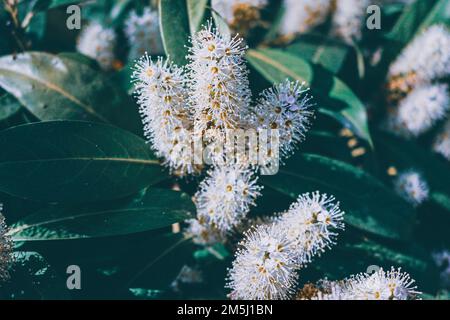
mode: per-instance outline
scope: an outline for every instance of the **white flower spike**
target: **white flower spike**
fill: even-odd
[[[193,163],[191,146],[192,138],[192,121],[191,116],[187,110],[185,102],[187,98],[184,70],[159,57],[154,63],[146,53],[136,64],[133,76],[135,84],[135,91],[138,99],[139,109],[144,127],[144,133],[157,155],[165,160],[165,164],[172,170],[181,175],[194,173],[195,169]]]
[[[412,90],[389,115],[387,123],[387,129],[396,134],[407,138],[416,137],[424,133],[433,127],[435,123],[445,117],[450,106],[450,99],[448,93],[448,86],[445,84],[432,84],[428,85],[422,85]]]
[[[283,16],[279,33],[284,36],[292,36],[298,33],[304,33],[319,25],[325,21],[331,10],[332,6],[332,2],[329,0],[284,0],[284,16]]]
[[[371,1],[368,0],[338,0],[336,3],[336,7],[333,16],[332,22],[333,26],[332,26],[334,34],[341,38],[346,42],[350,44],[361,39],[363,26],[365,22],[366,10]]]
[[[132,61],[144,55],[147,51],[154,55],[164,54],[164,50],[160,32],[158,11],[153,11],[150,7],[145,7],[140,16],[136,10],[131,11],[125,23],[124,33],[128,41],[130,47],[128,57],[128,61]]]
[[[91,22],[82,30],[77,43],[77,50],[81,53],[97,61],[103,70],[110,70],[113,66],[115,57],[116,35],[114,30],[103,26],[96,22]]]
[[[390,78],[397,76],[407,76],[413,73],[414,77],[413,82],[424,83],[446,76],[450,73],[450,33],[445,26],[439,25],[433,25],[427,29],[413,40],[403,51],[391,66],[389,72]]]
[[[310,121],[313,116],[311,97],[308,93],[309,89],[302,83],[287,80],[269,89],[264,90],[261,94],[257,105],[249,109],[247,120],[250,126],[259,130],[278,130],[280,143],[280,151],[281,155],[287,157],[294,151],[297,144],[303,140],[309,128]]]

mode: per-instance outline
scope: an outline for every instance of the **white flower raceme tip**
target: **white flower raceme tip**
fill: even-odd
[[[212,224],[221,231],[225,232],[230,231],[240,223],[246,216],[251,206],[255,205],[255,200],[260,194],[261,187],[256,184],[257,179],[253,177],[253,172],[238,165],[226,165],[224,166],[216,167],[209,171],[208,176],[200,185],[200,189],[195,196],[197,208],[197,215],[204,218],[208,223]]]
[[[268,300],[287,299],[293,292],[297,279],[295,256],[291,249],[291,244],[284,231],[276,225],[270,225],[268,226],[260,226],[252,230],[246,234],[246,238],[241,244],[241,249],[238,250],[232,267],[229,271],[229,281],[228,286],[233,290],[230,294],[230,298],[236,300]]]
[[[445,117],[450,106],[450,98],[448,92],[448,86],[445,84],[429,84],[419,86],[412,90],[388,116],[387,125],[388,130],[396,134],[407,138],[412,137],[417,137],[432,128],[435,123]]]
[[[149,7],[145,7],[140,15],[136,10],[131,11],[125,22],[124,32],[129,44],[129,49],[128,60],[132,61],[144,55],[147,51],[154,55],[165,53],[164,50],[160,33],[158,12],[153,10]]]
[[[280,144],[279,149],[281,155],[286,156],[290,155],[294,150],[297,144],[303,140],[308,129],[309,129],[310,121],[313,115],[311,108],[313,105],[311,102],[312,97],[308,94],[309,88],[305,87],[305,83],[295,82],[285,80],[272,88],[264,90],[261,94],[257,104],[247,111],[247,121],[250,127],[256,128],[258,130],[277,130]]]
[[[96,22],[91,22],[82,30],[77,43],[77,50],[81,53],[97,61],[102,69],[107,70],[111,69],[113,66],[115,58],[115,48],[117,40],[115,31],[111,28],[108,28]]]
[[[332,2],[329,0],[284,0],[284,15],[282,19],[279,31],[281,35],[290,36],[299,33],[304,33],[325,21],[331,10],[332,6]]]
[[[195,128],[197,132],[202,132],[208,129],[234,129],[239,127],[239,115],[250,105],[251,99],[248,78],[248,71],[244,63],[245,48],[242,43],[242,39],[237,37],[230,38],[220,33],[210,22],[207,26],[193,36],[191,40],[192,45],[188,58],[190,62],[187,68],[189,72],[189,86],[190,92],[189,99],[191,107],[195,113]]]
[[[401,172],[395,179],[394,184],[396,192],[406,200],[416,207],[428,199],[429,195],[429,187],[427,182],[421,173],[412,169]]]
[[[300,266],[309,262],[313,256],[318,255],[335,243],[335,239],[337,236],[337,230],[344,228],[343,218],[344,214],[333,196],[317,192],[300,195],[296,202],[291,205],[288,211],[279,217],[278,222],[285,231],[295,247],[298,254],[297,262]]]

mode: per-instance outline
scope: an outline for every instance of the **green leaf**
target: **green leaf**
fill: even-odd
[[[367,123],[367,117],[364,105],[348,86],[325,69],[312,65],[300,57],[275,49],[257,49],[248,51],[247,58],[253,67],[270,82],[275,83],[281,82],[288,78],[293,80],[304,81],[310,86],[311,90],[318,101],[319,111],[325,114],[332,116],[345,125],[350,127],[357,135],[371,143],[371,139]]]
[[[66,281],[58,277],[55,271],[44,258],[37,252],[20,251],[13,253],[14,266],[11,276],[11,281],[4,284],[0,291],[0,299],[18,299],[51,300],[70,299],[66,285]]]
[[[72,60],[79,63],[85,64],[92,68],[96,70],[100,70],[100,66],[99,66],[97,61],[80,53],[76,52],[62,52],[58,54],[59,57]]]
[[[425,150],[413,142],[404,140],[382,132],[378,132],[374,135],[377,148],[377,153],[379,157],[384,163],[385,167],[394,166],[399,170],[415,169],[423,174],[430,188],[430,197],[433,202],[450,211],[450,186],[448,182],[450,181],[450,170],[448,164],[441,160],[438,156],[427,150]]]
[[[195,212],[195,208],[188,195],[183,193],[164,189],[148,188],[144,194],[124,203],[105,203],[73,208],[53,207],[46,208],[22,219],[11,227],[10,234],[14,241],[65,240],[123,235],[159,229],[187,219]]]
[[[414,210],[409,205],[387,188],[377,179],[360,169],[340,161],[312,154],[297,154],[287,161],[286,166],[282,167],[275,176],[264,176],[259,180],[264,184],[294,199],[303,193],[317,191],[334,195],[341,204],[342,209],[346,212],[345,219],[346,223],[359,229],[389,238],[404,239],[409,237],[415,220]]]
[[[326,69],[335,74],[338,73],[343,65],[346,58],[349,53],[349,47],[342,42],[328,37],[316,34],[308,34],[300,37],[298,40],[286,47],[286,52],[296,55],[313,63],[322,66]]]
[[[50,121],[19,126],[0,132],[0,190],[6,193],[20,197],[38,201],[62,203],[77,203],[99,201],[120,198],[134,193],[147,186],[157,183],[166,177],[145,141],[129,132],[104,124],[73,121]]]
[[[20,111],[21,107],[20,103],[13,97],[9,94],[5,94],[1,96],[0,97],[0,122],[7,120],[7,119],[12,117],[15,115]]]
[[[193,34],[199,30],[201,26],[204,21],[206,15],[206,11],[209,1],[210,0],[186,0],[189,18],[189,22],[191,34]]]
[[[117,87],[103,74],[91,68],[86,64],[73,59],[40,52],[33,52],[11,56],[0,57],[0,86],[14,96],[35,116],[41,120],[58,120],[62,119],[95,121],[112,123],[135,132],[141,132],[139,116],[137,109],[132,99],[124,92]]]
[[[82,0],[38,0],[34,2],[32,9],[34,12],[43,11],[61,6],[66,6],[71,4],[83,2]]]
[[[188,53],[187,45],[190,34],[190,27],[188,11],[186,0],[160,0],[159,5],[160,22],[162,38],[166,54],[177,65],[182,66],[186,64],[186,56]]]

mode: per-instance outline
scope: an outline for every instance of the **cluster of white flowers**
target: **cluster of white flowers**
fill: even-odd
[[[81,53],[97,61],[103,70],[110,70],[113,66],[115,58],[115,50],[117,39],[115,31],[111,28],[105,27],[99,23],[92,21],[82,30],[77,43],[77,50]]]
[[[332,8],[332,0],[284,0],[284,16],[283,16],[279,31],[281,35],[290,36],[299,33],[304,33],[321,24],[325,21]]]
[[[442,131],[436,138],[433,145],[433,150],[438,153],[445,157],[446,159],[450,161],[450,118],[446,123]]]
[[[261,16],[261,10],[268,4],[268,0],[212,0],[211,5],[214,10],[222,17],[233,30],[243,35],[245,35],[249,30],[260,22]]]
[[[428,184],[422,175],[418,172],[412,169],[400,173],[395,179],[394,184],[396,192],[406,200],[415,206],[419,205],[428,199],[429,195],[429,189]]]
[[[163,54],[164,50],[160,32],[159,19],[158,12],[149,7],[145,7],[140,15],[136,10],[131,11],[125,22],[124,33],[128,41],[129,49],[128,60],[132,61],[144,55],[147,51],[153,54]]]
[[[396,269],[392,267],[390,271],[385,272],[382,268],[372,274],[362,273],[344,280],[335,282],[326,281],[319,285],[319,293],[312,299],[323,300],[416,300],[419,293],[416,289],[415,282],[407,273],[401,272],[401,269]]]
[[[290,297],[297,283],[298,270],[311,261],[312,257],[319,254],[334,243],[334,239],[336,235],[336,230],[343,229],[343,213],[339,208],[339,204],[334,202],[334,198],[318,192],[302,194],[295,203],[284,213],[279,216],[274,222],[256,227],[250,230],[241,244],[229,273],[228,286],[231,290],[230,297],[234,299],[285,299]]]
[[[3,206],[0,202],[0,281],[5,280],[9,277],[8,271],[11,261],[11,255],[12,247],[10,239],[7,234],[8,230],[7,226],[5,225],[5,221],[4,217],[2,213]]]
[[[448,86],[445,84],[428,84],[419,86],[411,91],[388,116],[387,129],[394,133],[406,137],[416,137],[431,129],[437,122],[445,117],[450,106],[450,98],[448,94]]]
[[[450,99],[447,85],[434,83],[450,73],[450,32],[442,25],[433,25],[416,37],[403,51],[390,67],[388,83],[388,99],[392,104],[386,123],[386,128],[393,133],[407,138],[416,137],[426,132],[446,116],[449,106]]]
[[[227,144],[234,148],[234,137],[228,138],[228,132],[235,130],[251,130],[259,135],[265,129],[276,129],[280,132],[282,155],[287,156],[303,138],[308,128],[309,120],[312,116],[310,98],[306,88],[298,83],[287,81],[263,92],[257,106],[251,107],[251,94],[244,57],[246,49],[241,38],[222,35],[210,22],[192,37],[188,65],[184,68],[180,68],[160,58],[153,62],[146,53],[136,64],[133,77],[146,137],[156,152],[174,172],[180,175],[197,173],[201,169],[201,165],[194,165],[193,154],[197,155],[197,151],[192,149],[201,138],[201,145],[207,151],[200,156],[208,155],[213,165],[195,198],[198,212],[198,218],[188,221],[187,235],[193,238],[195,243],[209,245],[215,241],[220,241],[226,233],[233,230],[245,217],[259,194],[260,189],[253,174],[258,165],[241,153],[232,155],[237,159],[229,159],[224,163]],[[259,146],[255,148],[266,151],[269,157],[278,154],[278,150],[265,150],[266,146]],[[255,147],[246,142],[243,149],[249,149]],[[267,164],[262,160],[262,167]]]
[[[360,40],[362,35],[362,29],[365,22],[366,10],[370,3],[370,0],[337,0],[336,3],[332,21],[332,29],[334,34],[342,39],[346,42],[351,44],[356,40]]]
[[[427,29],[414,39],[403,51],[390,67],[388,76],[393,77],[399,75],[406,75],[410,73],[414,73],[416,78],[415,81],[422,83],[426,83],[445,76],[450,73],[450,34],[446,27],[441,25],[433,25]]]

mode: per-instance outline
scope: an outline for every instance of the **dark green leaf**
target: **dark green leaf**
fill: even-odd
[[[21,107],[20,103],[12,96],[8,94],[4,94],[6,95],[0,96],[0,122],[4,121],[11,117],[15,115],[20,111]]]
[[[199,30],[201,26],[204,21],[206,13],[206,10],[209,0],[186,0],[187,4],[191,34],[193,34]]]
[[[74,208],[51,207],[44,209],[24,218],[11,227],[10,233],[15,241],[61,240],[113,236],[142,232],[161,228],[189,218],[196,211],[188,195],[175,191],[153,188],[149,188],[141,195],[132,200],[120,205],[115,203],[109,204],[93,205]]]
[[[268,80],[273,83],[281,82],[288,78],[295,80],[304,81],[310,86],[312,92],[319,101],[319,111],[332,116],[346,125],[350,126],[352,130],[362,138],[371,143],[371,139],[367,123],[367,117],[365,108],[363,104],[355,94],[350,90],[348,86],[323,68],[320,68],[309,63],[300,57],[275,49],[259,49],[255,50],[249,50],[247,57],[252,66],[257,70]]]
[[[76,203],[114,199],[135,193],[146,186],[154,184],[165,178],[161,168],[144,140],[124,130],[104,124],[73,121],[52,121],[19,126],[0,132],[0,190],[6,193],[28,199],[40,201],[63,203]]]
[[[0,298],[7,299],[33,299],[35,300],[70,299],[66,285],[66,281],[58,277],[56,273],[44,258],[38,252],[25,252],[21,251],[13,253],[14,264],[13,271],[11,275],[11,281],[5,284],[0,291]]]
[[[35,1],[33,6],[32,8],[34,12],[43,11],[49,9],[55,8],[61,6],[66,6],[71,4],[83,2],[83,0],[38,0],[36,1]]]
[[[88,66],[73,59],[40,52],[34,52],[11,56],[0,57],[0,86],[13,95],[35,116],[41,120],[56,120],[63,119],[96,121],[113,123],[135,132],[141,132],[138,111],[131,98],[117,87],[105,76]]]
[[[340,41],[327,37],[315,34],[309,34],[300,37],[297,41],[286,47],[286,51],[294,55],[296,55],[313,63],[322,66],[326,69],[335,74],[339,72],[349,52],[349,47]]]
[[[175,63],[180,66],[186,65],[186,55],[189,53],[186,47],[190,34],[190,28],[187,4],[186,5],[186,0],[160,0],[159,6],[161,33],[166,54]]]
[[[311,154],[297,154],[287,161],[287,165],[282,167],[275,176],[261,176],[261,182],[274,189],[295,199],[301,194],[318,190],[324,193],[332,194],[341,202],[342,208],[346,213],[345,222],[359,229],[390,238],[404,239],[410,236],[415,217],[414,210],[403,200],[396,196],[377,179],[360,169],[343,162]]]

